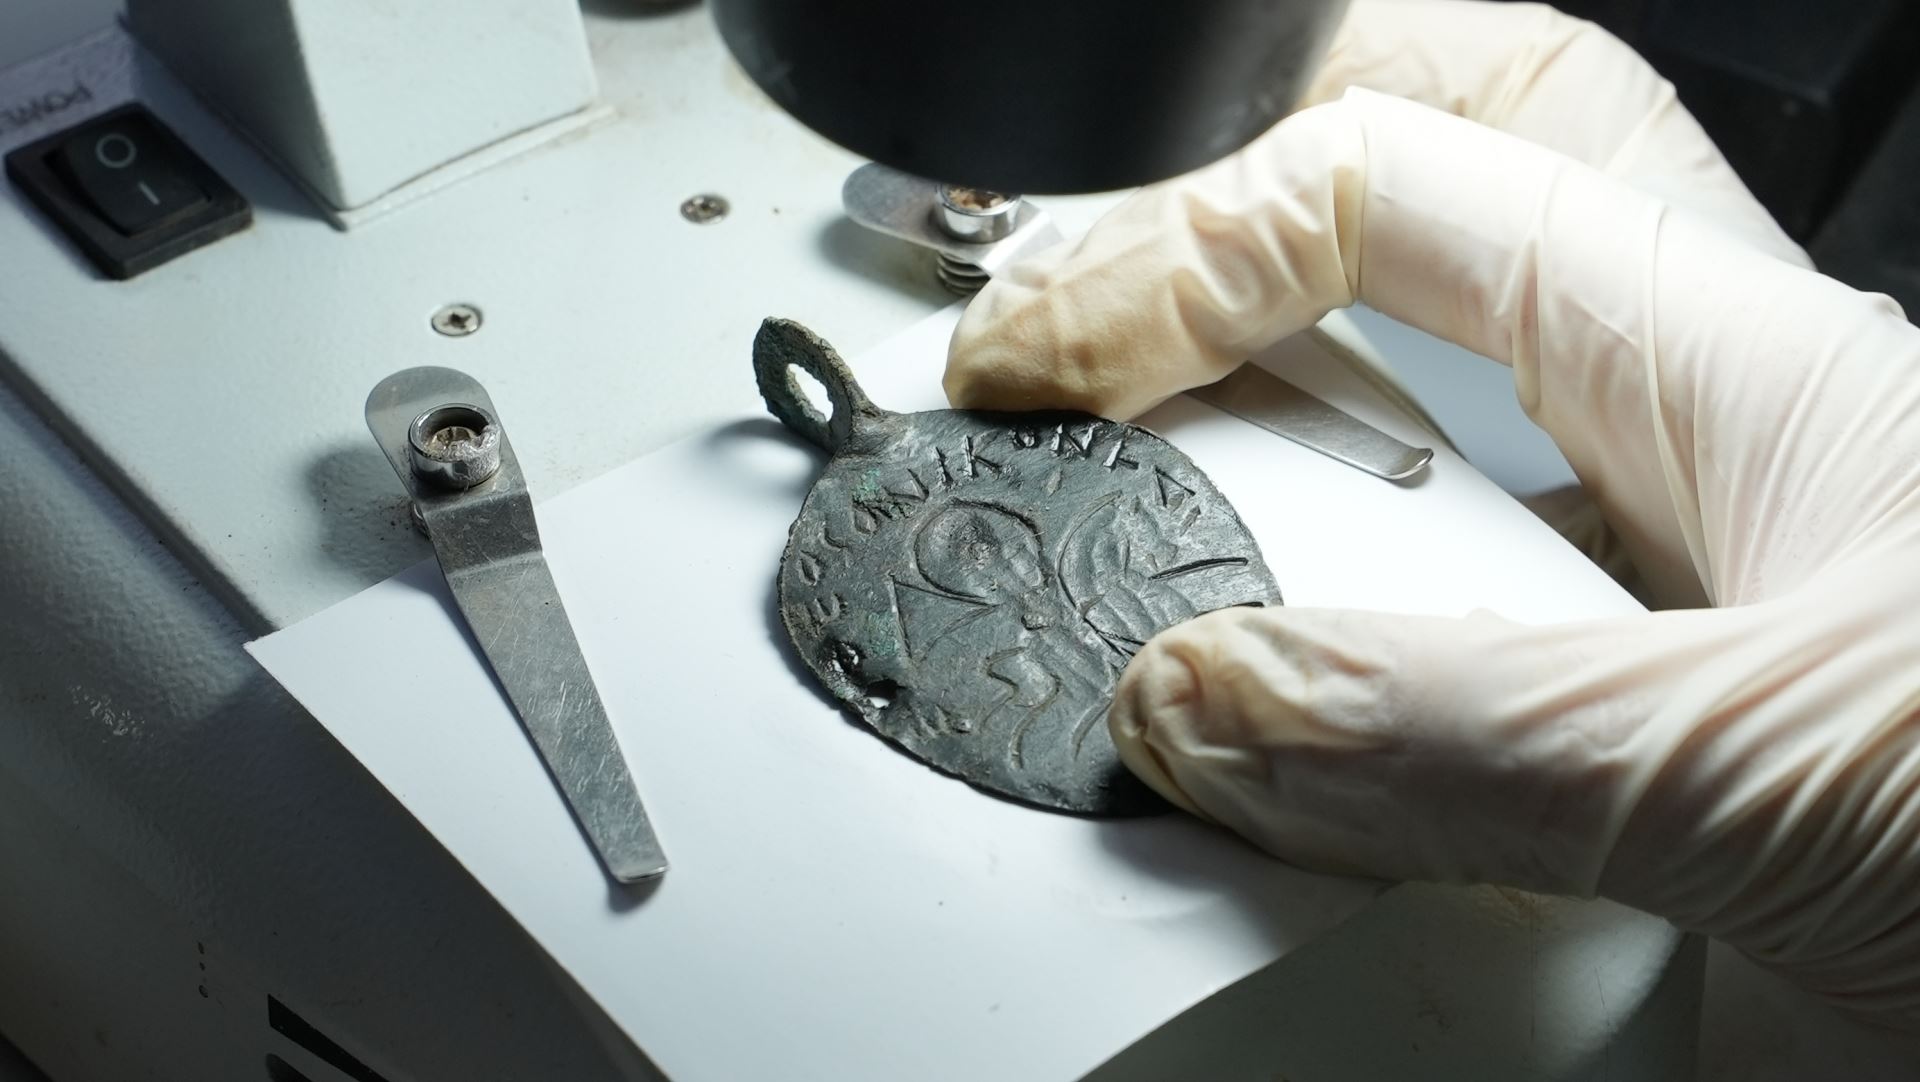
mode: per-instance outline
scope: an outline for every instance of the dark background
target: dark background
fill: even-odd
[[[1920,317],[1920,0],[1556,0],[1555,6],[1605,27],[1641,52],[1676,90],[1756,196],[1794,238],[1807,247],[1821,270],[1861,289],[1887,293],[1903,304],[1910,318]]]

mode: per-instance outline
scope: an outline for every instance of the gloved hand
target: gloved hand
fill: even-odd
[[[1522,405],[1555,439],[1662,605],[1685,608],[1563,626],[1527,627],[1487,614],[1451,619],[1289,608],[1223,611],[1166,631],[1137,655],[1120,684],[1109,725],[1128,765],[1171,799],[1305,868],[1611,897],[1726,940],[1840,1005],[1887,1022],[1920,1029],[1920,336],[1894,304],[1819,276],[1753,201],[1664,83],[1618,41],[1542,7],[1497,4],[1360,0],[1314,96],[1335,101],[1298,112],[1235,158],[1128,199],[1082,241],[1012,269],[978,296],[955,333],[945,386],[957,406],[1002,408],[1069,406],[1121,417],[1224,374],[1250,353],[1356,300],[1511,366]]]

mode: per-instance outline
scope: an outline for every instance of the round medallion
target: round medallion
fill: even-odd
[[[1223,496],[1185,455],[1146,429],[1081,413],[887,412],[870,403],[832,347],[795,322],[768,319],[755,340],[755,368],[762,393],[776,418],[832,455],[793,524],[777,582],[780,614],[794,647],[829,692],[867,725],[926,763],[990,792],[1052,809],[1094,815],[1132,815],[1167,807],[1120,763],[1103,719],[1120,673],[1136,650],[1160,630],[1205,612],[1233,606],[1281,604],[1280,592],[1255,543]],[[823,383],[834,408],[825,417],[798,391],[795,368]]]

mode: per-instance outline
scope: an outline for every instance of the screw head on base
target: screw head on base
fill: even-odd
[[[430,321],[432,328],[442,335],[450,337],[464,337],[477,331],[481,327],[482,317],[479,309],[473,305],[462,303],[453,303],[444,306],[433,314]]]
[[[730,210],[730,203],[725,197],[711,193],[702,193],[689,198],[680,205],[680,213],[683,218],[696,224],[710,224],[724,219]]]
[[[943,185],[939,187],[935,219],[941,229],[955,239],[975,243],[986,243],[1003,239],[1015,232],[1022,196],[954,185]]]

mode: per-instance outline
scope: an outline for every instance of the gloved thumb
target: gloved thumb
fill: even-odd
[[[1169,799],[1246,837],[1288,862],[1314,870],[1434,882],[1493,882],[1539,891],[1590,896],[1600,891],[1617,843],[1647,791],[1677,759],[1690,727],[1715,696],[1743,694],[1742,653],[1765,642],[1753,638],[1762,606],[1677,612],[1532,628],[1481,612],[1462,619],[1287,608],[1225,610],[1176,626],[1152,640],[1126,669],[1108,717],[1112,735],[1126,765]]]

